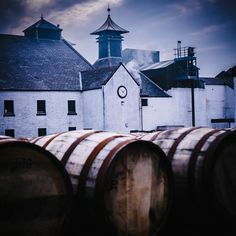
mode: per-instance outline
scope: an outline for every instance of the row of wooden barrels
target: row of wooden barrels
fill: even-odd
[[[25,140],[18,140],[0,135],[0,235],[68,235],[89,235],[89,232],[102,232],[102,235],[125,235],[129,236],[154,235],[163,228],[171,215],[188,218],[199,213],[202,220],[205,216],[221,218],[235,223],[236,213],[236,129],[215,129],[199,127],[191,127],[148,133],[121,134],[102,131],[85,130],[66,132]]]

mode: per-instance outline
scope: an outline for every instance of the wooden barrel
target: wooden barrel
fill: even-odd
[[[136,235],[150,235],[161,228],[165,221],[168,215],[172,198],[172,175],[170,163],[162,150],[152,143],[135,139],[131,136],[99,131],[89,130],[83,130],[79,131],[74,131],[37,138],[33,142],[45,148],[55,155],[63,164],[70,175],[77,201],[83,206],[83,214],[88,213],[90,221],[97,222],[101,225],[102,235]]]
[[[208,213],[212,216],[212,213],[219,213],[215,216],[220,216],[225,219],[235,221],[236,219],[236,130],[226,130],[197,127],[192,128],[183,128],[163,131],[146,134],[141,134],[141,140],[150,140],[161,147],[171,161],[174,175],[176,204],[182,213],[184,208],[190,209],[197,208],[202,216]]]
[[[0,140],[12,139],[15,140],[15,139],[9,136],[0,135]]]
[[[51,153],[36,145],[29,143],[15,140],[12,138],[1,136],[0,145],[0,235],[51,235],[62,235],[66,229],[67,218],[70,212],[72,200],[72,186],[68,175],[60,163]]]

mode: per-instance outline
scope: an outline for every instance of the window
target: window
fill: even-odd
[[[45,100],[37,100],[37,115],[46,115],[46,104]]]
[[[76,127],[69,127],[68,130],[71,131],[76,130]]]
[[[68,100],[68,115],[77,115],[76,110],[75,104],[75,100]]]
[[[46,128],[38,128],[38,136],[44,136],[48,133],[47,132]]]
[[[141,99],[141,102],[142,106],[148,106],[148,99]]]
[[[13,100],[5,100],[4,103],[4,116],[14,116],[14,104]]]
[[[15,133],[14,129],[7,129],[6,128],[5,133],[6,136],[15,137]]]

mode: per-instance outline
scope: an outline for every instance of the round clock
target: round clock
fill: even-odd
[[[119,86],[117,90],[117,93],[120,98],[125,98],[127,95],[127,90],[125,86]]]

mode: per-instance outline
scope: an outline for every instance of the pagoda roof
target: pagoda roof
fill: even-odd
[[[110,9],[108,7],[108,16],[106,20],[103,25],[93,32],[90,34],[95,35],[99,35],[105,32],[116,32],[120,34],[128,33],[129,31],[126,30],[118,25],[112,20],[109,11],[110,13]]]
[[[24,32],[29,31],[35,29],[45,29],[58,31],[62,31],[61,27],[60,29],[59,26],[55,26],[55,25],[47,21],[41,16],[41,19],[35,23],[24,30],[22,31]]]

